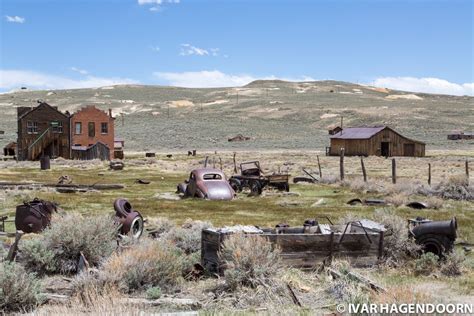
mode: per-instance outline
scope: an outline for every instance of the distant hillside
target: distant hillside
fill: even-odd
[[[259,80],[239,88],[220,88],[198,89],[156,86],[132,85],[113,86],[101,88],[47,91],[22,91],[0,95],[0,130],[5,130],[5,135],[0,135],[0,146],[16,138],[16,106],[35,106],[38,98],[63,110],[73,112],[84,105],[93,104],[103,109],[111,108],[116,118],[117,135],[125,138],[127,150],[220,149],[324,149],[328,142],[327,128],[340,123],[340,116],[344,116],[344,126],[376,125],[385,124],[412,138],[426,142],[428,149],[474,149],[474,142],[455,142],[446,140],[446,134],[454,130],[474,130],[474,97],[452,96],[405,92],[335,81],[323,81],[294,83],[275,80]],[[251,137],[249,141],[228,143],[227,139],[238,134]]]

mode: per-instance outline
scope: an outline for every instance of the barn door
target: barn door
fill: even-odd
[[[409,144],[404,144],[404,156],[415,156],[415,145],[411,143],[407,143]]]
[[[381,156],[388,157],[390,156],[389,143],[390,142],[381,142]]]

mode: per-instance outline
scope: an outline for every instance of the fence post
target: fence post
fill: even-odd
[[[344,179],[344,148],[341,148],[340,151],[340,180],[343,181]]]
[[[220,170],[222,171],[223,170],[223,166],[222,159],[219,155]]]
[[[361,164],[363,176],[364,182],[367,182],[367,176],[365,167],[363,159],[363,157],[361,157]]]
[[[467,181],[468,185],[469,183],[469,163],[468,159],[466,159],[465,164],[465,170]]]
[[[394,157],[392,160],[392,183],[395,184],[396,184],[397,179],[396,170],[396,161]]]
[[[208,160],[209,157],[207,156],[205,157],[204,168],[207,168]]]
[[[234,152],[233,155],[234,173],[236,174],[237,172],[236,157],[236,152]]]
[[[428,185],[431,186],[431,163],[428,163]]]
[[[317,155],[317,159],[319,172],[320,180],[322,177],[322,173],[321,166],[320,162],[319,155]]]

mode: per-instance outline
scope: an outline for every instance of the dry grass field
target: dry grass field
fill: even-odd
[[[41,188],[33,190],[1,190],[0,195],[1,214],[14,215],[15,205],[35,197],[57,202],[64,213],[80,213],[86,216],[113,213],[114,198],[125,197],[144,215],[150,225],[165,218],[179,225],[194,220],[209,222],[216,227],[239,224],[270,226],[283,222],[300,226],[305,219],[328,215],[335,222],[349,217],[372,218],[376,212],[386,211],[405,219],[420,216],[436,220],[449,219],[455,215],[459,221],[458,242],[474,244],[474,203],[427,196],[416,193],[414,188],[427,184],[427,163],[431,162],[433,175],[432,186],[464,175],[465,160],[472,159],[472,153],[428,152],[429,158],[397,158],[399,179],[396,185],[391,184],[391,159],[371,157],[365,159],[369,183],[363,184],[359,158],[349,157],[345,158],[346,178],[344,182],[339,181],[339,158],[322,156],[320,151],[237,151],[237,161],[260,160],[264,171],[270,173],[277,171],[289,172],[293,176],[303,175],[302,168],[318,173],[316,155],[320,155],[324,184],[290,184],[290,195],[269,191],[260,197],[248,197],[244,192],[232,201],[207,201],[195,199],[179,199],[175,193],[176,184],[184,180],[191,169],[202,166],[205,157],[209,156],[209,163],[220,169],[220,158],[225,172],[229,177],[233,172],[232,151],[198,152],[198,156],[192,157],[175,151],[170,159],[159,153],[156,158],[144,158],[144,153],[130,153],[125,160],[125,169],[121,171],[110,171],[107,163],[97,161],[83,162],[58,159],[53,161],[51,170],[39,171],[39,162],[0,162],[0,181],[55,183],[61,175],[69,175],[76,184],[112,183],[125,184],[125,189],[96,192],[63,194],[51,189]],[[210,300],[207,293],[224,281],[219,279],[205,279],[198,282],[185,281],[179,285],[181,294],[166,294],[172,297],[192,297],[203,304],[199,309],[212,314],[227,311],[268,312],[309,313],[333,311],[338,300],[333,297],[342,284],[322,280],[318,273],[284,269],[280,278],[290,282],[305,305],[301,308],[289,305],[272,294],[239,287],[240,300],[235,301],[235,294],[212,292],[223,296],[217,300]],[[355,270],[389,289],[390,294],[365,293],[349,283],[342,286],[351,290],[350,302],[361,295],[372,302],[407,302],[414,296],[421,302],[443,302],[472,303],[474,299],[474,259],[472,253],[467,253],[462,276],[451,277],[435,272],[427,276],[414,274],[416,260],[397,268],[386,267]],[[56,305],[46,304],[36,311],[40,314],[74,314],[98,311],[133,314],[141,310],[147,313],[182,310],[189,307],[133,305],[124,303],[124,293],[112,289],[110,293],[91,293],[86,303],[79,297],[67,304]],[[355,197],[386,199],[396,205],[380,207],[346,205],[347,200]],[[437,209],[415,210],[402,205],[413,200],[432,203]],[[134,183],[137,178],[152,181],[149,185]],[[137,292],[138,297],[146,296],[144,292]],[[11,223],[6,230],[13,231]],[[42,280],[48,284],[50,277]],[[251,298],[260,297],[257,302]],[[7,244],[12,240],[4,239]],[[459,245],[457,251],[463,251]]]

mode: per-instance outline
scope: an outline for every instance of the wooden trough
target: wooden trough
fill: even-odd
[[[217,229],[206,229],[202,230],[201,259],[203,267],[211,273],[223,273],[223,264],[220,260],[219,254],[226,238],[235,233],[242,233],[246,236],[251,235],[257,235],[267,239],[274,245],[279,247],[281,251],[281,257],[284,264],[297,268],[310,269],[321,263],[327,263],[336,258],[345,258],[354,266],[361,267],[371,266],[377,263],[382,256],[384,235],[384,227],[375,223],[368,221],[351,222],[346,225],[339,225],[317,224],[313,226],[286,227],[270,229],[259,229],[255,227],[249,231],[229,228]]]

